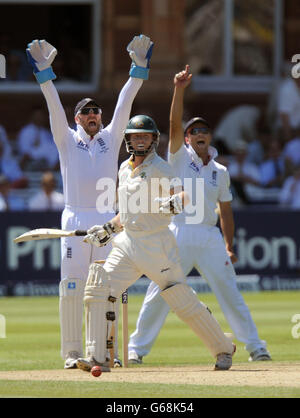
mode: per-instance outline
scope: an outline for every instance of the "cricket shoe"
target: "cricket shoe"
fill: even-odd
[[[114,368],[117,368],[122,367],[122,363],[120,359],[116,358],[114,358]]]
[[[93,357],[90,357],[86,358],[78,358],[76,364],[78,369],[80,369],[84,371],[90,372],[93,367],[96,366],[100,366],[103,373],[104,372],[110,372],[109,362],[100,363]]]
[[[143,363],[142,358],[143,360],[143,356],[139,356],[136,352],[132,351],[130,353],[129,351],[128,359],[128,363],[131,364],[141,364]]]
[[[258,349],[251,353],[250,352],[250,356],[248,360],[249,362],[258,361],[271,361],[272,359],[270,354],[265,347],[262,347]]]
[[[217,355],[217,359],[214,370],[217,371],[228,370],[231,368],[232,364],[232,358],[236,351],[236,346],[237,345],[233,344],[233,350],[232,354],[226,353],[221,353]]]
[[[78,358],[80,357],[79,353],[76,351],[71,351],[70,353],[69,351],[67,358],[65,362],[64,369],[76,369],[77,367],[76,363]]]

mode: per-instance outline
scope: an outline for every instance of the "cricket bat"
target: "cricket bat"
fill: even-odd
[[[59,229],[42,228],[38,229],[31,230],[17,237],[13,240],[13,242],[18,243],[29,241],[38,240],[51,239],[65,237],[79,236],[83,236],[87,235],[87,231],[85,230],[79,230],[67,231]]]

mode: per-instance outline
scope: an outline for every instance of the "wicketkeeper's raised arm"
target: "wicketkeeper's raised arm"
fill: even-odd
[[[174,80],[174,90],[171,107],[170,114],[170,134],[169,149],[170,153],[175,154],[181,147],[183,143],[184,135],[182,124],[183,115],[184,97],[185,90],[189,85],[192,78],[192,74],[190,74],[188,65],[184,68],[186,69],[175,75]]]
[[[132,41],[128,44],[127,49],[132,62],[129,74],[130,78],[120,92],[118,100],[111,123],[108,125],[107,129],[114,132],[115,136],[123,139],[123,133],[126,128],[130,115],[133,101],[137,93],[141,87],[144,80],[148,80],[149,76],[150,59],[151,59],[153,47],[153,43],[150,38],[144,35],[134,36]]]
[[[52,81],[56,78],[51,65],[57,54],[57,49],[45,40],[35,40],[28,44],[26,51],[29,62],[33,68],[33,72],[40,86],[46,100],[50,116],[50,122],[52,134],[57,145],[65,138],[68,130],[68,124],[67,119],[56,89]]]

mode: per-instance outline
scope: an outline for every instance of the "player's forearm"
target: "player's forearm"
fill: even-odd
[[[115,136],[119,136],[121,141],[123,138],[123,133],[126,128],[130,115],[132,107],[133,102],[137,94],[143,83],[143,79],[134,78],[130,77],[129,79],[122,89],[119,95],[117,103],[111,123],[108,127],[117,134]]]
[[[123,225],[121,224],[120,217],[120,213],[118,213],[115,217],[110,220],[109,223],[113,226],[114,232],[119,232],[123,230]]]
[[[68,124],[64,109],[62,105],[57,91],[52,81],[50,80],[40,85],[43,94],[46,100],[47,106],[49,111],[50,121],[51,130],[54,137],[55,141],[59,141],[60,139],[64,138],[68,131]]]
[[[233,216],[232,209],[228,207],[229,208],[223,209],[220,208],[220,224],[222,233],[224,238],[226,249],[228,251],[232,251],[233,247],[234,233],[235,229]]]
[[[179,88],[175,86],[172,101],[170,113],[170,140],[169,147],[171,153],[175,153],[181,146],[183,142],[183,137],[184,135],[182,127],[183,111],[184,91],[186,90],[183,88]]]

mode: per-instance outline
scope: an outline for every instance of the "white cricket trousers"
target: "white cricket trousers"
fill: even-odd
[[[171,224],[170,228],[174,234],[178,245],[183,272],[186,276],[194,266],[201,275],[206,280],[217,299],[227,321],[237,339],[246,344],[246,348],[250,353],[266,344],[259,339],[257,331],[249,310],[237,287],[235,271],[226,251],[222,235],[218,227],[203,225],[179,225]],[[150,283],[137,322],[136,331],[130,336],[129,351],[133,351],[142,356],[148,355],[165,321],[170,308],[160,295],[160,288],[154,283]]]
[[[179,252],[176,243],[175,237],[169,229],[164,227],[162,231],[152,232],[148,234],[145,231],[141,232],[123,231],[116,236],[113,241],[113,248],[107,258],[103,267],[106,273],[106,279],[111,291],[111,295],[115,297],[120,297],[122,293],[144,274],[156,283],[158,287],[163,290],[177,283],[185,283],[186,280],[180,264]]]
[[[99,248],[83,242],[83,237],[69,237],[61,239],[61,271],[60,294],[60,314],[61,336],[61,355],[63,359],[67,358],[69,352],[76,351],[82,356],[82,343],[83,295],[88,273],[90,263],[96,260],[105,260],[111,249],[111,245]],[[99,214],[95,208],[89,209],[83,208],[65,207],[62,216],[62,229],[67,230],[86,230],[90,228],[94,225],[100,225],[109,221],[116,214],[112,213]],[[115,356],[117,357],[118,348],[116,337],[115,344]]]

